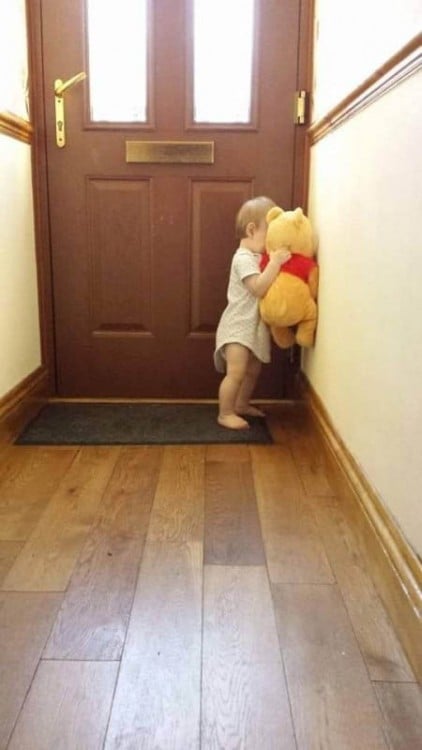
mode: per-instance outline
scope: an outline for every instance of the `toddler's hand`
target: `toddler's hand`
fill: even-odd
[[[292,255],[288,247],[283,246],[271,253],[271,257],[278,261],[279,264],[282,265],[288,261],[289,261]]]

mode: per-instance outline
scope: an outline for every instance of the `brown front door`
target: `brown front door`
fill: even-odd
[[[57,147],[53,85],[56,78],[65,81],[81,71],[89,72],[86,3],[82,0],[41,0],[46,107],[48,178],[49,182],[58,392],[67,396],[113,396],[151,398],[215,398],[219,380],[212,363],[215,328],[224,306],[231,257],[235,249],[234,216],[241,203],[252,195],[267,194],[285,208],[291,207],[294,167],[293,95],[296,87],[300,0],[256,0],[253,93],[250,124],[195,124],[192,109],[192,0],[150,0],[148,4],[148,100],[146,122],[111,122],[91,118],[90,77],[64,92],[66,146]],[[213,144],[213,163],[150,163],[126,161],[126,143],[132,141],[201,142]],[[271,398],[286,396],[286,358],[278,349],[260,384],[260,395]],[[110,44],[109,59],[120,59],[123,49]],[[214,38],[215,62],[219,55],[219,37]]]

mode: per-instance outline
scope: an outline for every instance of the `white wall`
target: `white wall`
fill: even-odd
[[[303,367],[314,389],[324,404],[336,429],[372,486],[416,551],[422,555],[422,460],[422,314],[421,310],[422,248],[420,227],[422,216],[422,164],[420,144],[420,110],[422,75],[419,71],[321,140],[312,148],[309,205],[309,213],[319,236],[319,260],[321,267],[319,303],[319,324],[315,349],[304,356]],[[332,73],[334,82],[342,78],[341,52]],[[320,16],[320,28],[325,23],[334,36],[331,17]],[[366,46],[355,36],[356,47],[363,56]],[[414,2],[403,3],[404,16],[414,8]],[[325,13],[337,3],[321,0]],[[324,89],[328,87],[329,70],[325,69]],[[400,38],[398,48],[406,41]]]
[[[26,19],[26,11],[25,0],[0,0],[0,48],[2,56],[2,62],[0,80],[0,111],[8,111],[22,118],[28,118],[28,101],[27,97],[28,75]]]
[[[315,10],[316,18],[315,30],[313,94],[314,104],[313,118],[317,119],[338,103],[346,95],[364,81],[388,59],[396,53],[420,31],[422,10],[420,0],[354,0],[350,2],[335,0],[316,0]]]
[[[0,350],[2,354],[2,363],[0,367],[0,398],[20,382],[41,364],[40,338],[32,195],[31,175],[30,146],[5,135],[0,134],[0,287]]]
[[[41,364],[39,321],[31,173],[31,146],[0,133],[0,350],[1,354],[0,377],[0,398],[17,385]],[[0,46],[2,57],[0,81],[0,111],[7,111],[26,119],[28,115],[27,106],[27,38],[24,0],[5,3],[0,1]]]

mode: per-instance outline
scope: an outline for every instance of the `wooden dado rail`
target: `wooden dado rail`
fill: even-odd
[[[0,132],[10,136],[20,141],[27,143],[32,143],[33,127],[28,121],[13,114],[8,112],[0,112]]]
[[[311,146],[336,127],[365,107],[372,103],[382,95],[419,69],[422,65],[422,34],[418,34],[363,82],[320,119],[315,122],[306,130]]]

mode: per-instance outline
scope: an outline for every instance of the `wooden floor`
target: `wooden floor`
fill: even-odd
[[[274,412],[269,421],[276,443],[270,446],[0,447],[0,747],[14,750],[175,749],[322,750],[417,750],[422,747],[422,700],[419,688],[364,565],[358,541],[326,479],[319,445],[301,408],[291,405]]]

